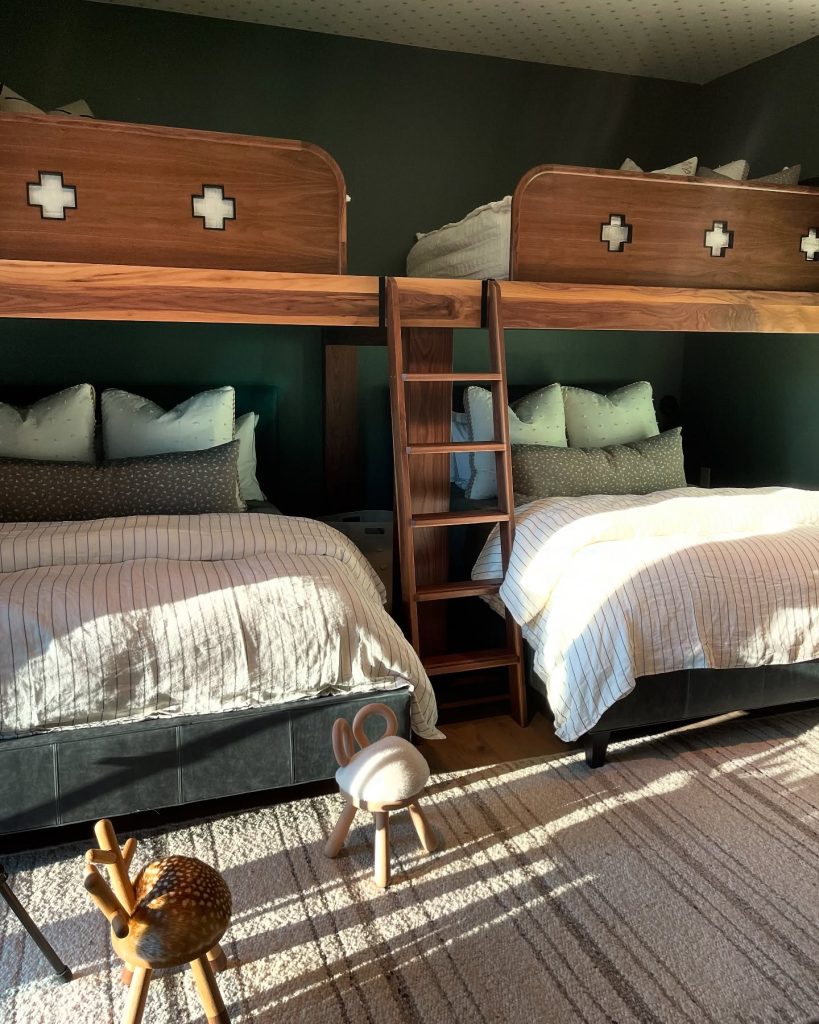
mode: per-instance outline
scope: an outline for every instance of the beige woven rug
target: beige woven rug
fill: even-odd
[[[235,913],[225,944],[231,967],[218,978],[233,1021],[386,1024],[394,1022],[648,1024],[788,1024],[806,1021],[819,1011],[819,710],[743,720],[614,748],[615,759],[601,771],[588,771],[579,756],[499,766],[435,779],[429,793],[430,818],[447,845],[432,857],[421,855],[407,821],[399,820],[394,835],[395,885],[383,895],[370,886],[372,829],[361,814],[345,855],[327,862],[320,849],[338,808],[338,797],[317,798],[188,826],[141,842],[136,862],[169,852],[196,855],[220,868],[233,891]],[[6,859],[14,889],[78,976],[67,986],[58,985],[14,918],[0,907],[0,1020],[5,1024],[118,1021],[124,1000],[104,923],[81,889],[82,850],[74,847]],[[202,1020],[189,972],[175,972],[152,982],[145,1021],[175,1024]]]

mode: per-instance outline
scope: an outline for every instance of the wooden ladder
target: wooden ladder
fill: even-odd
[[[487,373],[406,372],[398,285],[393,277],[386,280],[386,312],[397,519],[403,605],[410,640],[430,677],[501,668],[507,668],[512,716],[520,726],[527,725],[526,692],[523,662],[523,647],[520,628],[509,612],[505,611],[506,647],[426,656],[422,653],[418,604],[497,594],[504,578],[484,581],[453,581],[418,586],[416,578],[416,552],[415,533],[418,529],[485,523],[499,523],[503,575],[507,570],[514,540],[515,516],[509,433],[505,350],[500,287],[494,279],[487,282],[487,315],[491,371]],[[493,398],[494,438],[491,442],[458,442],[414,443],[409,439],[406,384],[454,382],[489,384]],[[457,512],[413,512],[410,460],[414,456],[451,454],[464,451],[495,453],[498,488],[498,509]]]

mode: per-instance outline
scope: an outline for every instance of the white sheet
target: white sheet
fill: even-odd
[[[686,488],[639,496],[596,496],[539,500],[520,507],[510,567],[499,594],[535,651],[534,669],[545,684],[558,736],[571,741],[594,726],[607,708],[634,688],[636,677],[684,669],[751,667],[819,659],[819,492],[780,488],[702,490]],[[497,530],[486,544],[471,575],[476,580],[502,575]]]
[[[147,516],[68,523],[0,524],[0,736],[6,737],[55,728],[264,706],[324,694],[413,687],[411,725],[418,735],[435,739],[436,703],[429,681],[416,655],[382,607],[383,586],[371,567],[346,537],[322,523],[302,518],[249,513],[194,516]]]
[[[475,209],[461,220],[425,234],[418,234],[416,243],[407,256],[407,272],[408,276],[483,279],[487,278],[508,279],[510,266],[511,196]]]

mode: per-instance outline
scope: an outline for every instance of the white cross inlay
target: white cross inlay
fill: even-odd
[[[236,207],[235,198],[225,197],[223,187],[219,185],[203,185],[203,194],[199,196],[192,196],[192,204],[193,216],[203,218],[203,227],[206,229],[225,230],[225,221],[236,219]]]
[[[728,248],[733,248],[733,240],[734,232],[727,229],[727,222],[718,221],[714,221],[712,229],[705,232],[705,247],[710,249],[711,257],[724,257]]]
[[[802,236],[800,250],[805,253],[807,261],[816,261],[819,256],[819,229],[815,228],[811,228],[806,236]]]
[[[608,224],[601,225],[601,241],[608,243],[608,251],[613,252],[623,252],[626,244],[631,243],[632,229],[631,225],[627,224],[625,215],[617,214],[612,214]]]
[[[64,185],[62,172],[39,172],[39,183],[27,183],[29,205],[40,207],[41,218],[66,220],[66,209],[72,209],[77,207],[76,187]]]

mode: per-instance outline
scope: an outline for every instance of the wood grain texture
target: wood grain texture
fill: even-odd
[[[326,510],[332,512],[358,507],[361,498],[363,478],[358,423],[358,349],[353,345],[324,344],[324,489]]]
[[[378,322],[378,278],[335,275],[320,275],[145,266],[120,266],[11,260],[0,260],[0,316],[69,319],[288,324],[297,325],[375,326]]]
[[[531,169],[520,181],[513,196],[512,217],[511,277],[516,280],[579,283],[810,291],[819,290],[819,260],[808,261],[799,244],[811,228],[819,229],[819,189],[548,165]],[[601,238],[601,228],[614,215],[623,215],[632,230],[631,241],[614,253]],[[733,247],[714,257],[705,244],[705,234],[719,220],[733,233]]]
[[[91,120],[0,114],[0,259],[17,259],[320,273],[343,273],[346,269],[346,207],[344,178],[333,159],[318,147],[303,142]],[[28,183],[38,183],[40,172],[62,173],[64,184],[76,188],[77,208],[68,210],[64,219],[46,219],[28,201]],[[202,219],[192,214],[192,199],[207,185],[217,185],[235,202],[235,219],[228,221],[224,230],[204,228]]]
[[[296,274],[143,266],[120,266],[0,259],[0,317],[106,320],[292,324],[379,328],[379,278],[370,276]],[[707,332],[819,333],[819,293],[610,285],[580,285],[509,281],[500,283],[505,328],[538,328]],[[481,323],[481,282],[395,278],[405,326],[479,327]],[[421,296],[425,299],[413,314],[405,314],[404,305]],[[460,301],[448,302],[446,292],[449,284]],[[374,330],[367,340],[380,340],[381,334]]]

